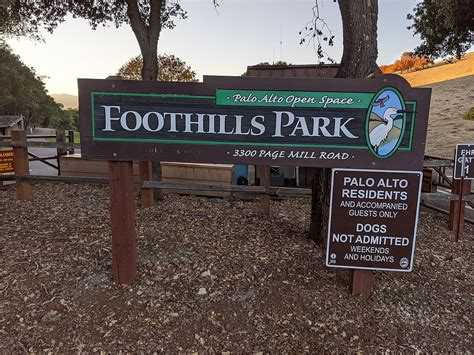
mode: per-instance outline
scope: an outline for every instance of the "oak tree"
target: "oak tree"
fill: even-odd
[[[380,66],[381,71],[386,74],[391,73],[398,72],[403,72],[404,70],[419,69],[423,68],[431,62],[428,57],[424,56],[418,56],[411,52],[404,52],[399,60],[396,60],[393,64],[385,65]]]
[[[408,14],[406,18],[414,22],[407,28],[413,30],[414,34],[419,34],[423,43],[414,50],[417,55],[429,56],[433,59],[449,56],[453,56],[458,59],[473,45],[474,31],[474,8],[472,0],[424,0],[417,4],[413,10],[413,14]]]
[[[158,76],[157,80],[164,81],[174,81],[193,82],[197,82],[196,72],[181,59],[171,54],[164,54],[162,55],[158,55]],[[117,74],[124,79],[131,80],[141,80],[141,73],[143,65],[143,60],[141,55],[132,58],[123,65],[119,70]]]

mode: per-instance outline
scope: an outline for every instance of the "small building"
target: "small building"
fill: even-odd
[[[334,78],[336,75],[340,64],[311,64],[293,65],[260,65],[248,66],[245,76],[262,77],[303,78]]]
[[[0,116],[0,135],[4,135],[9,136],[11,135],[11,130],[20,129],[24,129],[24,125],[23,116],[19,115],[21,116]]]

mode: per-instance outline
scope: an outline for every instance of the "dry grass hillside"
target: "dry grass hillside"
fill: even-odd
[[[411,86],[421,86],[467,76],[474,75],[474,52],[472,52],[467,54],[458,62],[451,64],[440,65],[430,68],[418,71],[402,74],[400,75],[403,77],[409,82]]]
[[[401,75],[412,85],[432,88],[432,93],[427,138],[426,154],[449,158],[453,157],[456,143],[472,143],[474,139],[474,121],[463,120],[464,113],[474,106],[474,52],[470,52],[462,60],[453,64],[442,65]]]
[[[426,154],[451,158],[454,156],[454,150],[457,143],[474,143],[474,121],[463,119],[463,115],[469,108],[474,106],[474,75],[464,77],[448,80],[437,83],[427,85],[424,87],[432,87],[432,93],[427,138]]]
[[[78,108],[78,96],[74,95],[64,94],[52,94],[51,97],[58,103],[59,103],[63,104],[65,109],[69,108],[76,109]]]

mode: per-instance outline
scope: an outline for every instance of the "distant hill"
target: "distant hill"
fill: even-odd
[[[51,96],[56,102],[64,105],[64,108],[70,108],[77,109],[78,107],[78,98],[76,95],[62,94],[52,94]]]
[[[438,64],[432,67],[426,69],[400,74],[403,77],[409,82],[411,86],[421,86],[467,76],[474,75],[474,52],[469,52],[461,60],[452,64]]]

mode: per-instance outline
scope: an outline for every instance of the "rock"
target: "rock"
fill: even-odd
[[[207,294],[207,290],[204,288],[199,288],[198,295],[205,295]]]
[[[246,293],[238,295],[236,298],[237,300],[241,302],[245,302],[250,300],[254,298],[255,298],[256,292],[254,289],[249,289]]]
[[[174,312],[170,313],[170,316],[173,317],[177,317],[180,315],[178,314],[179,313]]]
[[[210,277],[211,275],[210,270],[207,270],[203,272],[199,275],[202,277]]]
[[[221,293],[223,292],[217,291],[213,292],[208,296],[212,298],[213,297],[219,296],[223,294]]]
[[[50,310],[49,312],[42,317],[42,321],[46,323],[55,323],[59,321],[60,317],[60,316],[57,311],[53,310]]]
[[[197,334],[195,334],[195,339],[202,345],[206,344],[205,343],[205,342],[204,338],[203,338]]]

